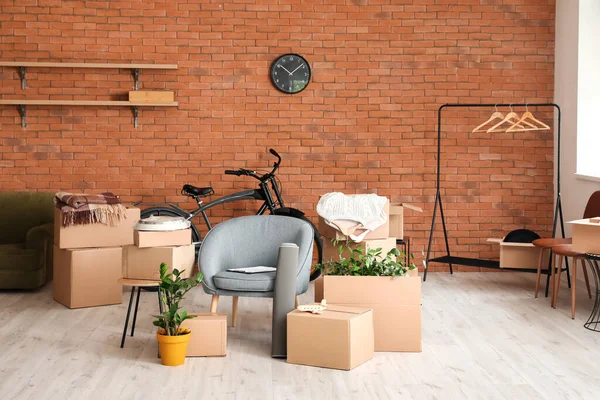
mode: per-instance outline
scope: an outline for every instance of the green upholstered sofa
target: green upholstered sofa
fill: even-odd
[[[0,289],[35,289],[41,287],[52,278],[52,253],[53,239],[54,193],[28,192],[1,192],[0,197]]]

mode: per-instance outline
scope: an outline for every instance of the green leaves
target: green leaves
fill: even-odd
[[[369,249],[365,252],[360,244],[357,245],[352,242],[340,242],[332,239],[333,244],[338,249],[339,260],[329,261],[322,264],[318,264],[315,268],[328,275],[334,275],[341,276],[345,275],[362,276],[388,276],[397,277],[406,275],[408,271],[416,268],[413,261],[414,257],[410,253],[410,265],[405,266],[405,254],[396,248],[391,249],[385,256],[382,248],[373,249]],[[346,250],[349,254],[349,258],[343,257]]]
[[[168,267],[165,263],[161,263],[159,270],[161,280],[159,285],[160,293],[160,300],[166,310],[168,310],[159,315],[152,316],[156,319],[153,323],[153,325],[163,329],[165,335],[172,336],[176,336],[181,334],[180,329],[182,322],[188,319],[194,318],[194,316],[188,314],[186,310],[181,310],[180,303],[188,292],[193,288],[201,284],[204,276],[200,272],[194,277],[186,279],[180,278],[183,272],[176,269],[171,273],[168,272]]]

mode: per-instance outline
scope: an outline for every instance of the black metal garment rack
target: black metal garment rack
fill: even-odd
[[[503,107],[554,107],[558,113],[557,134],[557,195],[554,214],[552,238],[556,236],[557,224],[560,219],[560,226],[563,239],[565,236],[563,216],[561,200],[560,181],[560,165],[561,111],[559,106],[554,103],[501,103],[497,104],[445,104],[439,107],[438,112],[437,158],[437,167],[436,196],[430,231],[429,239],[426,258],[426,263],[423,280],[426,281],[429,264],[431,262],[445,263],[449,265],[450,273],[453,273],[452,264],[476,267],[491,268],[500,268],[499,262],[493,260],[459,257],[451,255],[442,202],[441,189],[441,158],[442,146],[441,141],[442,115],[442,111],[447,108],[480,108]],[[430,258],[435,224],[438,208],[440,214],[445,242],[446,251],[446,255],[434,258]],[[550,266],[547,271],[542,271],[548,275],[548,280],[546,286],[546,297],[548,294],[548,286]],[[570,286],[570,280],[568,264],[566,269],[568,280]],[[521,270],[531,272],[533,270]]]

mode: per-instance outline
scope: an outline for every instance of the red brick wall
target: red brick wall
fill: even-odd
[[[314,208],[320,195],[333,190],[354,193],[371,192],[423,206],[426,213],[406,218],[416,253],[425,247],[435,194],[435,131],[437,106],[449,102],[517,102],[552,101],[553,95],[554,0],[395,0],[167,1],[139,0],[98,2],[41,0],[0,1],[0,60],[177,63],[177,71],[142,71],[141,89],[174,89],[179,108],[141,108],[139,128],[134,129],[130,109],[103,107],[28,107],[27,129],[23,130],[15,106],[0,106],[0,190],[58,190],[113,191],[127,200],[168,200],[189,207],[193,205],[178,193],[183,182],[214,186],[217,196],[253,186],[251,181],[221,174],[226,167],[266,168],[272,159],[266,149],[275,147],[284,157],[280,175],[288,203],[315,218]],[[447,112],[444,132],[448,153],[444,155],[447,216],[454,250],[468,256],[494,256],[494,251],[484,240],[520,226],[547,232],[551,223],[552,195],[552,136],[547,134],[469,134],[471,129],[490,115],[491,109],[484,112]],[[16,68],[0,67],[1,98],[124,100],[133,83],[129,70],[28,69],[28,89],[22,92]],[[269,83],[268,68],[278,54],[297,52],[309,59],[314,79],[304,92],[291,96],[280,93]],[[245,213],[240,204],[213,211],[212,216],[217,219]]]

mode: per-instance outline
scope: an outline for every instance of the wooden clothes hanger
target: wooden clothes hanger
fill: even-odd
[[[516,113],[512,111],[512,106],[509,106],[511,111],[506,115],[504,119],[492,127],[487,130],[487,132],[502,132],[502,129],[497,129],[502,125],[508,122],[513,126],[517,126],[524,129],[524,126],[520,124],[520,118]],[[536,128],[536,126],[524,120],[523,123],[531,128]]]
[[[472,133],[479,132],[484,132],[488,130],[484,129],[480,129],[483,127],[487,125],[496,119],[501,119],[501,120],[505,118],[503,114],[502,113],[498,111],[497,107],[495,105],[495,112],[491,115],[489,119],[480,125],[473,129]]]
[[[524,131],[545,130],[549,130],[551,129],[548,125],[537,119],[529,112],[527,105],[526,106],[526,111],[518,121],[506,130],[506,132],[519,132]],[[529,129],[522,127],[518,126],[523,124],[532,125],[534,128]],[[532,124],[528,123],[527,119],[528,119],[538,124],[537,126]]]

